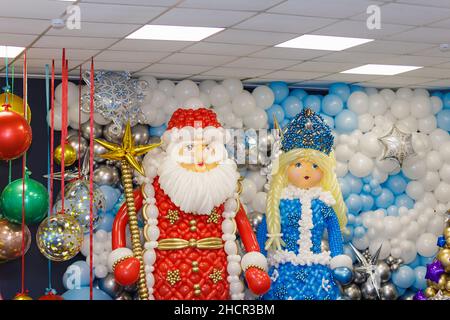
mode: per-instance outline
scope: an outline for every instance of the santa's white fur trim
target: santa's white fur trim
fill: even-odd
[[[265,271],[269,270],[268,269],[268,265],[267,260],[265,256],[259,252],[254,251],[256,252],[249,252],[244,255],[241,262],[242,270],[246,271],[249,267],[255,266],[261,268]]]
[[[164,132],[162,139],[164,144],[168,145],[174,142],[187,141],[202,140],[208,143],[215,141],[219,141],[225,144],[231,137],[230,133],[222,127],[216,127],[210,126],[203,128],[200,127],[196,128],[189,126],[181,128],[173,128]]]

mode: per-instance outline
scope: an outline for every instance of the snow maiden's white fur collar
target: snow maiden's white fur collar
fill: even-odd
[[[325,203],[325,204],[329,206],[333,206],[336,202],[332,195],[329,191],[325,191],[320,187],[315,187],[308,189],[302,189],[290,184],[284,188],[282,192],[281,199],[290,199],[288,200],[297,199],[301,199],[299,200],[306,199],[318,199]]]

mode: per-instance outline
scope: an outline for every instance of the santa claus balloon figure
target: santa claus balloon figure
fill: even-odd
[[[196,299],[201,300],[244,299],[244,277],[250,290],[257,295],[265,293],[270,288],[270,279],[267,273],[267,260],[261,253],[257,240],[239,199],[240,185],[236,163],[227,157],[225,146],[226,133],[219,123],[214,112],[209,109],[178,109],[173,115],[163,136],[164,151],[155,149],[146,155],[143,162],[145,177],[140,177],[143,186],[134,193],[136,209],[142,208],[142,213],[145,220],[143,257],[145,276],[149,299]],[[108,260],[109,268],[115,275],[117,281],[123,285],[130,285],[139,279],[139,260],[133,257],[133,252],[126,247],[126,237],[127,211],[125,203],[114,220],[112,243],[113,250]],[[246,252],[241,258],[239,254],[235,233],[239,233]]]

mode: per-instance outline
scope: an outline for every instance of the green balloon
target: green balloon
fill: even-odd
[[[26,176],[25,181],[25,224],[33,224],[42,221],[47,214],[49,203],[49,198],[47,190],[41,183]],[[22,179],[17,179],[6,186],[0,197],[0,204],[1,210],[5,218],[14,223],[22,223]]]

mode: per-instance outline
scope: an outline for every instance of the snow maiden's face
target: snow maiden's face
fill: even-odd
[[[287,171],[287,175],[289,183],[297,187],[302,189],[306,189],[319,186],[324,174],[321,168],[315,163],[298,158],[288,166]]]

